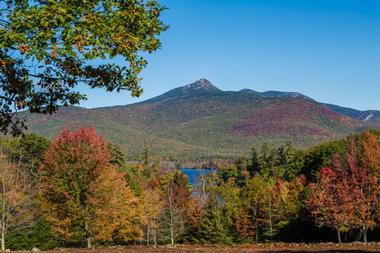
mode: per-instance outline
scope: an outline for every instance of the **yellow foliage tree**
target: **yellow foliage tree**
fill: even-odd
[[[145,221],[144,212],[139,200],[128,186],[123,173],[118,171],[113,168],[109,168],[96,178],[91,184],[89,188],[90,195],[88,197],[88,202],[91,207],[91,216],[92,232],[95,236],[95,239],[99,241],[106,241],[112,239],[116,239],[122,241],[130,241],[136,239],[141,239],[143,235],[141,228],[141,224]]]

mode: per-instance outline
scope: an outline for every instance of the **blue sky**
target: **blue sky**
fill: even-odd
[[[293,91],[300,92],[317,100],[360,109],[380,109],[380,0],[160,0],[161,3],[169,8],[163,15],[164,22],[170,25],[170,29],[162,35],[162,49],[148,56],[149,64],[143,75],[144,95],[139,98],[131,98],[128,92],[111,94],[100,90],[81,89],[89,96],[81,105],[90,108],[94,107],[127,104],[143,100],[160,94],[176,87],[190,83],[200,78],[207,78],[222,90],[237,90],[248,88],[260,91],[270,90]]]

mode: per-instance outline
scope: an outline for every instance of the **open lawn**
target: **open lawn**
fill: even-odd
[[[193,245],[181,245],[174,247],[161,247],[157,248],[141,247],[111,248],[94,249],[90,250],[84,249],[62,249],[49,251],[48,253],[60,253],[64,252],[85,253],[167,253],[188,253],[192,252],[205,253],[216,253],[223,252],[240,253],[263,252],[261,253],[270,252],[277,252],[281,253],[290,252],[309,252],[332,253],[349,253],[380,252],[380,244],[321,244],[267,244],[265,245],[250,245],[228,246],[215,246]]]

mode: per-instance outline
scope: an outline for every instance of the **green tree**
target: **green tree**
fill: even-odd
[[[217,199],[217,195],[215,193],[211,194],[207,205],[205,209],[203,217],[201,221],[201,241],[205,243],[218,244],[231,244],[233,241],[230,231],[228,227],[228,223],[225,216],[222,208],[218,203]]]
[[[304,161],[303,160],[303,153],[295,149],[292,143],[289,142],[277,149],[277,158],[278,156],[277,163],[278,161],[277,167],[279,172],[278,175],[282,178],[286,179],[287,180],[291,180],[295,178],[299,173],[302,170]]]
[[[251,161],[249,165],[248,166],[248,170],[251,176],[252,176],[256,173],[259,173],[259,166],[260,166],[259,162],[259,158],[257,150],[254,148],[252,148],[251,153]]]
[[[114,165],[119,168],[120,168],[124,167],[126,162],[125,155],[122,149],[119,145],[110,143],[109,142],[108,146],[111,156],[110,163]]]
[[[34,220],[30,227],[25,228],[14,231],[9,233],[10,234],[6,237],[8,244],[8,248],[14,250],[21,250],[30,249],[36,247],[42,250],[47,250],[62,246],[62,242],[59,238],[54,235],[50,224],[41,216]]]
[[[336,141],[332,141],[320,144],[305,151],[304,161],[304,165],[300,173],[304,174],[308,179],[315,182],[320,175],[320,169],[326,166],[331,166],[331,157],[335,154],[343,154],[346,150],[346,144],[345,140],[338,140]]]
[[[2,145],[6,154],[12,162],[16,163],[29,174],[32,176],[32,179],[36,179],[38,171],[38,166],[43,158],[45,152],[50,145],[50,141],[43,137],[39,136],[35,134],[28,133],[21,137],[17,138],[10,138]]]
[[[75,90],[76,86],[80,84],[85,84],[92,88],[102,88],[108,91],[114,91],[129,90],[133,96],[139,96],[142,90],[139,84],[141,72],[148,62],[141,56],[146,52],[151,52],[156,50],[160,47],[159,34],[168,28],[160,21],[160,14],[164,8],[155,0],[127,0],[123,1],[107,0],[83,1],[34,0],[0,1],[0,81],[1,85],[0,122],[0,131],[5,132],[9,130],[14,134],[20,134],[25,122],[14,114],[18,111],[26,109],[33,113],[53,113],[62,105],[77,104],[86,97]],[[125,62],[120,65],[107,61],[116,57],[124,58]]]
[[[242,194],[241,198],[250,216],[251,223],[253,224],[252,228],[253,232],[251,233],[255,235],[255,241],[258,242],[263,238],[264,231],[266,227],[268,227],[269,220],[268,215],[269,214],[268,205],[270,197],[270,188],[268,183],[265,178],[260,175],[256,175],[248,180],[245,187],[241,190]]]
[[[235,224],[236,221],[239,216],[241,209],[241,201],[240,197],[241,189],[236,183],[236,180],[233,178],[229,178],[227,182],[223,182],[217,189],[218,195],[220,198],[223,205],[223,209],[225,217],[225,221],[229,228],[230,227],[236,227]]]

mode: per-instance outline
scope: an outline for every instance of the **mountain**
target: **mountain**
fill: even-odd
[[[331,139],[339,138],[354,132],[370,127],[371,123],[346,114],[334,107],[319,103],[308,97],[298,93],[273,91],[259,92],[247,89],[239,91],[223,91],[219,89],[206,79],[201,79],[195,82],[169,91],[159,96],[138,103],[127,105],[89,109],[78,107],[69,107],[63,108],[54,115],[47,115],[25,114],[31,131],[51,138],[58,132],[65,128],[69,129],[86,126],[95,127],[98,133],[102,134],[110,141],[121,145],[127,152],[130,158],[138,158],[146,146],[152,154],[172,159],[181,158],[235,157],[248,154],[252,146],[258,146],[266,142],[274,145],[278,145],[287,141],[292,141],[299,147],[307,147]]]
[[[165,100],[166,99],[179,98],[190,97],[208,95],[212,94],[214,95],[221,94],[224,92],[223,91],[214,86],[211,82],[206,79],[203,78],[198,80],[193,83],[180,87],[171,90],[161,95],[151,99],[145,101],[145,103],[151,103]]]
[[[362,111],[354,109],[326,103],[319,103],[326,106],[332,110],[336,112],[351,118],[354,119],[367,122],[378,123],[380,122],[380,111],[372,110],[368,110]],[[297,92],[291,92],[271,91],[259,92],[248,89],[244,89],[239,92],[241,92],[254,93],[268,98],[273,97],[295,97],[313,100],[313,99],[302,94]]]
[[[325,102],[324,106],[325,105],[332,110],[333,110],[346,116],[362,121],[370,122],[375,123],[379,123],[380,121],[380,111],[372,110],[370,110],[362,111],[350,108],[344,107],[339,106],[331,104],[326,104]]]

